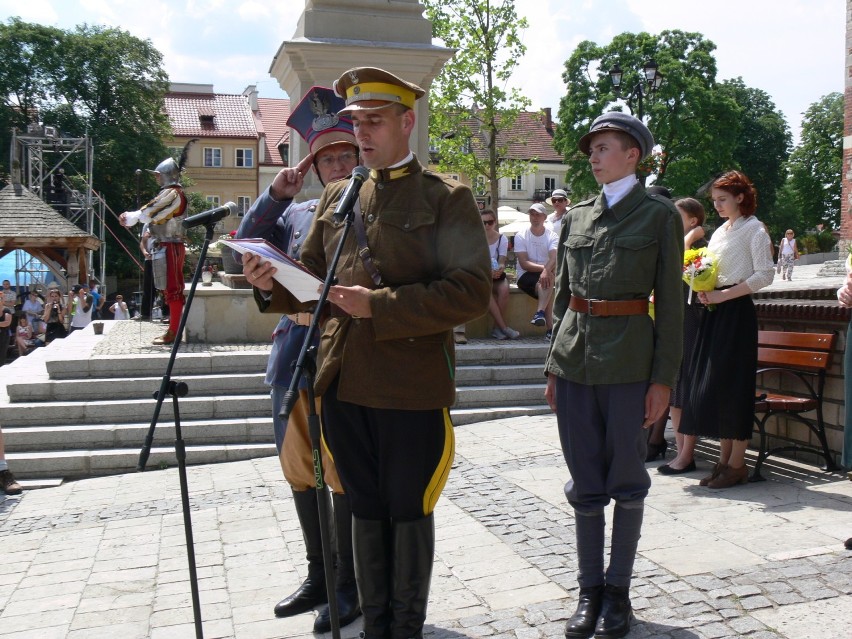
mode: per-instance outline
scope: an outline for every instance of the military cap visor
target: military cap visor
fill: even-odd
[[[631,115],[619,112],[608,112],[595,119],[588,133],[581,138],[578,144],[579,149],[586,155],[590,155],[592,138],[597,134],[608,131],[620,131],[628,134],[638,143],[641,154],[640,160],[648,156],[655,144],[653,137],[649,129],[637,118]]]
[[[372,111],[382,109],[394,104],[401,104],[412,110],[416,100],[425,95],[425,91],[417,85],[408,82],[385,70],[372,67],[358,67],[346,71],[334,83],[334,90],[337,95],[345,99],[345,108],[341,109],[340,113],[355,111]],[[367,106],[362,103],[379,101],[383,104],[371,104]]]

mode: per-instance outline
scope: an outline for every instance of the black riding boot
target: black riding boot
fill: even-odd
[[[586,639],[594,633],[601,610],[604,586],[580,587],[577,608],[574,614],[566,623],[564,634],[566,638],[579,638]]]
[[[366,520],[353,516],[353,539],[354,563],[361,610],[363,614],[363,639],[385,639],[389,637],[391,617],[390,606],[391,572],[391,526],[389,520]]]
[[[361,614],[356,583],[352,541],[352,515],[348,497],[344,494],[332,493],[337,544],[337,567],[335,588],[338,610],[339,624],[341,628],[350,624]],[[327,632],[331,630],[330,609],[327,607],[322,609],[314,624],[314,632]]]
[[[431,515],[414,521],[394,522],[392,526],[393,534],[393,571],[391,605],[393,614],[392,639],[422,639],[422,630],[425,622],[434,553],[434,521]]]
[[[633,619],[631,603],[629,597],[629,588],[607,584],[604,588],[602,608],[595,630],[594,639],[619,639],[629,634],[631,622]]]
[[[306,612],[327,601],[326,584],[322,551],[322,542],[316,490],[310,489],[303,491],[292,490],[297,514],[305,543],[308,572],[306,579],[297,590],[275,605],[274,612],[276,617],[288,617]]]

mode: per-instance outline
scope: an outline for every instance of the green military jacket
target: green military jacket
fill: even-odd
[[[481,217],[469,187],[422,169],[416,158],[402,168],[372,172],[360,189],[359,200],[373,262],[384,280],[382,287],[376,287],[358,254],[354,228],[347,237],[336,272],[338,283],[343,286],[359,285],[371,289],[371,319],[332,315],[322,325],[315,390],[321,395],[339,373],[338,399],[368,407],[420,410],[450,407],[455,401],[453,327],[486,314],[492,289],[490,258]],[[341,237],[343,225],[334,221],[332,213],[347,183],[346,179],[328,185],[317,206],[317,216],[300,252],[302,264],[323,279]],[[266,312],[305,310],[276,281]]]
[[[683,324],[682,262],[684,249],[682,221],[674,205],[666,198],[648,195],[640,183],[610,209],[602,192],[597,198],[582,202],[568,211],[563,220],[558,251],[554,308],[554,335],[546,364],[546,371],[575,382],[592,385],[646,381],[674,386],[682,356]],[[647,314],[624,316],[594,317],[568,309],[571,294],[588,299],[621,300],[647,299],[653,290],[655,303],[655,321]]]

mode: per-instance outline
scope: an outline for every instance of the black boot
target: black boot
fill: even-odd
[[[566,622],[565,637],[586,639],[593,635],[601,610],[604,586],[583,587],[580,588],[577,608],[573,616]]]
[[[618,639],[627,635],[630,630],[630,625],[633,618],[628,588],[607,584],[604,589],[601,613],[596,626],[594,635],[595,639]]]
[[[306,557],[308,561],[308,576],[298,589],[275,606],[274,611],[276,617],[288,617],[306,612],[327,601],[326,584],[322,551],[322,542],[316,489],[303,491],[293,490],[293,497],[306,548]]]
[[[422,630],[425,622],[434,553],[434,521],[431,515],[414,521],[393,522],[392,526],[393,538],[393,571],[391,605],[393,614],[392,639],[422,639]]]
[[[354,563],[361,610],[363,614],[363,639],[385,639],[389,637],[391,618],[390,604],[391,590],[391,526],[389,520],[369,520],[352,517]]]
[[[337,544],[337,567],[335,588],[339,622],[341,628],[348,625],[360,616],[361,612],[356,584],[352,542],[352,515],[348,497],[344,494],[332,493]],[[331,630],[331,619],[330,610],[327,606],[321,610],[314,624],[314,632],[327,632]]]

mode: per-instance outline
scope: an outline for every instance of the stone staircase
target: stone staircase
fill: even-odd
[[[168,353],[134,354],[80,358],[56,357],[53,345],[26,356],[27,368],[2,367],[7,399],[0,407],[7,457],[17,477],[39,481],[88,477],[134,471],[154,411],[153,395],[159,388],[168,358]],[[171,379],[188,383],[189,395],[179,400],[181,427],[189,464],[205,464],[274,455],[268,389],[263,382],[268,350],[179,353]],[[548,344],[539,338],[507,343],[481,339],[457,348],[458,402],[451,412],[456,426],[512,416],[532,415],[549,412],[543,398],[544,383],[543,364]],[[172,402],[170,397],[162,406],[147,470],[176,465],[174,446],[175,433]]]

